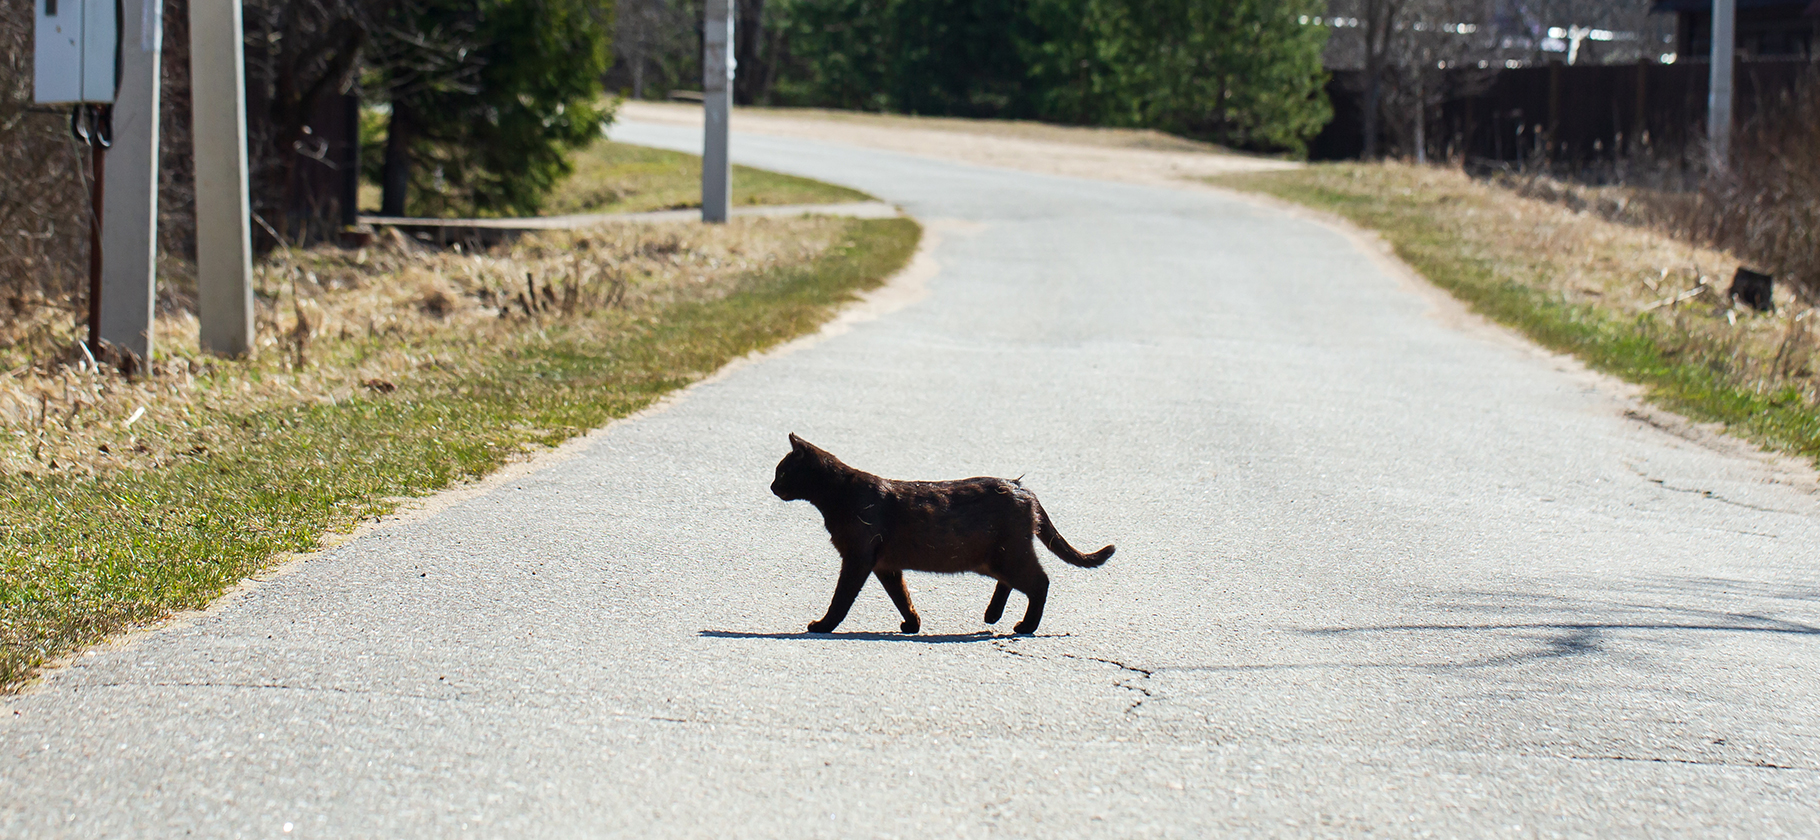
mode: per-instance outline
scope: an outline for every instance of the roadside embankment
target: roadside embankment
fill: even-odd
[[[1650,401],[1698,420],[1722,423],[1732,432],[1764,446],[1813,461],[1820,460],[1820,324],[1813,305],[1779,289],[1775,312],[1758,312],[1732,300],[1727,291],[1740,260],[1726,253],[1683,243],[1655,231],[1611,222],[1589,213],[1523,197],[1449,169],[1389,163],[1322,165],[1287,171],[1224,176],[1208,180],[1216,185],[1263,193],[1340,216],[1381,234],[1408,265],[1482,314],[1519,330],[1547,348],[1575,355],[1594,368],[1645,387]]]
[[[727,225],[648,224],[538,233],[486,252],[428,249],[397,236],[365,249],[277,251],[257,269],[260,345],[249,360],[220,360],[194,354],[195,319],[179,309],[160,319],[161,344],[175,349],[134,380],[97,370],[78,356],[14,368],[0,384],[0,689],[15,688],[45,662],[135,624],[201,605],[286,553],[306,551],[407,499],[486,474],[506,462],[628,415],[733,359],[813,330],[858,292],[877,285],[908,262],[921,234],[913,220],[804,217],[737,219]]]

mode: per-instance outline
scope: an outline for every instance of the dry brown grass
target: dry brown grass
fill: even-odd
[[[1353,170],[1356,177],[1379,180],[1378,188],[1420,204],[1443,205],[1433,216],[1442,228],[1470,248],[1464,256],[1492,266],[1495,279],[1540,289],[1570,304],[1596,306],[1624,317],[1652,316],[1686,352],[1700,347],[1729,358],[1728,379],[1735,385],[1762,394],[1794,386],[1811,406],[1820,400],[1820,357],[1820,320],[1812,304],[1778,288],[1779,309],[1773,313],[1757,313],[1727,296],[1733,274],[1744,262],[1740,255],[1611,218],[1631,211],[1630,194],[1619,188],[1587,188],[1533,178],[1520,185],[1522,193],[1546,200],[1514,196],[1505,188],[1471,179],[1452,169],[1393,164]]]
[[[1811,406],[1820,401],[1819,358],[1820,318],[1815,311],[1820,285],[1820,252],[1814,252],[1820,217],[1806,218],[1820,210],[1813,194],[1754,192],[1740,185],[1763,177],[1736,174],[1711,182],[1698,193],[1673,194],[1616,185],[1593,187],[1542,177],[1505,177],[1496,183],[1531,201],[1515,203],[1529,219],[1517,229],[1517,235],[1534,234],[1541,248],[1560,251],[1562,270],[1553,275],[1579,300],[1607,297],[1621,312],[1657,312],[1684,348],[1708,347],[1727,356],[1728,380],[1760,394],[1794,388]],[[1776,313],[1758,313],[1731,300],[1728,293],[1733,274],[1740,266],[1776,274]],[[1552,215],[1573,220],[1562,225],[1541,221]],[[1660,266],[1654,278],[1642,266]],[[1811,175],[1820,176],[1820,160],[1816,160]]]
[[[1656,229],[1614,222],[1598,212],[1603,196],[1579,192],[1585,210],[1524,196],[1453,169],[1390,163],[1375,165],[1321,165],[1297,171],[1229,178],[1221,181],[1337,212],[1384,234],[1400,255],[1426,276],[1492,317],[1521,329],[1545,345],[1577,354],[1597,367],[1645,385],[1668,407],[1732,425],[1742,434],[1811,458],[1820,458],[1820,319],[1812,303],[1794,300],[1779,290],[1781,306],[1774,313],[1759,313],[1734,302],[1727,293],[1739,255],[1688,243]]]
[[[1809,305],[1820,303],[1820,70],[1802,84],[1782,93],[1736,133],[1731,164],[1721,171],[1704,171],[1704,164],[1689,166],[1682,160],[1655,161],[1644,159],[1623,162],[1620,181],[1596,186],[1536,173],[1494,173],[1492,180],[1524,196],[1590,212],[1625,224],[1653,228],[1675,239],[1707,245],[1737,255],[1752,268],[1775,275],[1782,299]]]
[[[1733,165],[1707,181],[1694,204],[1681,216],[1667,221],[1687,237],[1734,251],[1785,282],[1812,303],[1820,303],[1820,70],[1813,70],[1804,83],[1739,133]]]
[[[1441,215],[1442,224],[1484,228],[1489,235],[1479,245],[1476,255],[1498,262],[1500,279],[1518,279],[1576,302],[1599,302],[1626,311],[1638,312],[1676,294],[1700,288],[1700,294],[1681,303],[1731,304],[1724,298],[1725,282],[1741,263],[1737,256],[1605,219],[1626,207],[1625,196],[1610,189],[1586,188],[1540,178],[1486,184],[1468,179],[1449,169],[1386,164],[1386,174],[1402,183],[1391,194],[1458,207],[1456,216]]]
[[[745,218],[724,224],[607,225],[584,231],[541,233],[483,253],[428,249],[398,237],[356,252],[332,248],[274,251],[255,269],[258,339],[251,359],[223,361],[197,352],[197,319],[183,308],[162,312],[157,324],[159,352],[148,375],[130,379],[92,365],[71,331],[44,345],[53,351],[17,364],[0,376],[0,474],[41,475],[149,468],[207,451],[220,418],[296,403],[334,403],[366,391],[390,391],[427,376],[443,377],[491,354],[481,351],[559,322],[571,328],[613,330],[615,321],[583,317],[612,309],[631,315],[673,302],[716,299],[728,293],[743,276],[768,267],[806,263],[838,242],[845,220]],[[50,330],[56,316],[68,323],[67,311],[47,311],[41,329]]]

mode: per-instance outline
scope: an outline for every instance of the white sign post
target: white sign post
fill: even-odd
[[[119,34],[119,85],[112,114],[113,142],[109,150],[102,216],[102,275],[99,332],[101,339],[131,353],[144,363],[150,360],[154,347],[159,118],[161,78],[162,0],[123,0]]]
[[[1712,166],[1716,171],[1729,167],[1729,152],[1732,124],[1734,55],[1735,49],[1735,0],[1713,0],[1712,35],[1709,74],[1708,131],[1709,152]]]
[[[732,101],[732,83],[735,73],[733,0],[708,0],[705,4],[703,97],[704,101],[705,125],[701,197],[703,222],[722,223],[728,219],[730,210],[731,169],[729,152],[730,116]]]
[[[252,348],[254,329],[245,103],[245,84],[242,39],[242,8],[240,0],[191,0],[190,10],[200,338],[203,351],[230,356],[244,355]]]

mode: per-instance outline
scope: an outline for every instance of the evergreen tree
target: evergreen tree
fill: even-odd
[[[1132,4],[1123,0],[1032,0],[1028,9],[1029,30],[1018,46],[1028,65],[1035,111],[1040,118],[1065,123],[1122,126],[1142,125],[1142,116],[1138,104],[1129,98],[1124,87],[1129,76],[1122,68],[1134,59],[1126,54],[1131,43],[1128,34],[1133,27],[1123,19],[1132,12]]]
[[[1027,67],[1016,49],[1016,35],[1023,26],[1022,3],[1015,0],[899,0],[890,7],[889,26],[894,36],[887,69],[888,93],[893,109],[910,113],[981,117],[1027,116]]]
[[[780,38],[773,102],[942,115],[1040,118],[1068,123],[1157,128],[1239,147],[1299,153],[1330,117],[1320,56],[1329,30],[1299,21],[1324,11],[1324,0],[768,0]]]
[[[1033,0],[1030,13],[1036,32],[1023,46],[1037,84],[1039,114],[1045,118],[1073,122],[1155,128],[1243,148],[1287,150],[1298,153],[1332,115],[1322,90],[1326,78],[1320,63],[1327,29],[1300,24],[1299,17],[1321,12],[1322,0]]]
[[[773,25],[788,50],[788,56],[778,56],[778,73],[772,95],[780,103],[883,112],[897,107],[890,97],[888,74],[897,37],[892,26],[892,8],[898,0],[772,0],[767,7],[776,17]]]
[[[417,215],[534,213],[550,188],[571,169],[565,153],[597,138],[610,115],[601,104],[601,79],[610,63],[611,5],[600,0],[402,0],[393,4],[376,34],[372,58],[377,84],[391,107],[384,160],[382,213]]]

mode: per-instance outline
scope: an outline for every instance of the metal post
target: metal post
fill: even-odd
[[[122,0],[121,9],[117,97],[112,112],[113,141],[109,150],[102,211],[102,288],[99,326],[101,339],[131,353],[140,360],[149,361],[154,348],[156,245],[162,0]]]
[[[1721,170],[1728,166],[1732,121],[1734,57],[1735,47],[1735,0],[1714,0],[1713,7],[1708,113],[1708,141],[1712,169]]]
[[[253,347],[254,327],[247,159],[241,0],[191,0],[190,9],[200,342],[203,351],[230,356],[244,355]]]
[[[732,50],[734,42],[733,0],[707,0],[705,6],[703,91],[704,97],[705,129],[702,178],[702,220],[709,223],[726,222],[730,212],[731,172],[729,144],[732,86],[736,65]]]
[[[89,144],[91,155],[92,180],[90,198],[88,333],[88,346],[93,357],[99,360],[103,355],[103,339],[101,330],[103,245],[101,223],[105,192],[105,144],[90,139]],[[81,110],[88,106],[76,106]]]

